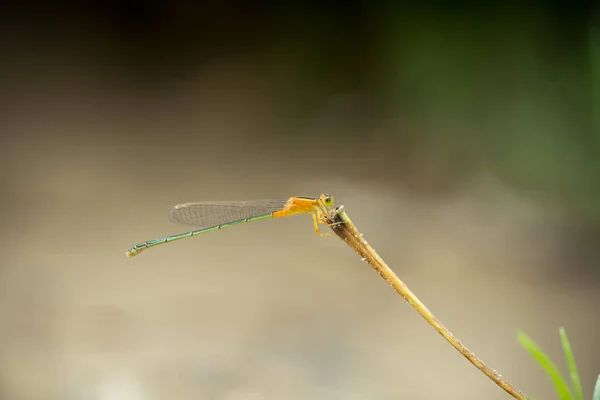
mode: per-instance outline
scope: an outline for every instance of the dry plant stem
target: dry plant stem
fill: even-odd
[[[497,372],[489,367],[464,346],[429,310],[409,289],[395,274],[363,237],[352,222],[346,213],[343,206],[338,206],[326,219],[332,230],[378,272],[380,276],[384,279],[431,325],[457,350],[474,365],[504,390],[517,399],[527,399],[525,395],[500,376]]]

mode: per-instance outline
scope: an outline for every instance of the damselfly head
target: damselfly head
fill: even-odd
[[[326,194],[321,194],[320,199],[325,207],[333,207],[335,204],[334,199],[331,195],[326,193]]]

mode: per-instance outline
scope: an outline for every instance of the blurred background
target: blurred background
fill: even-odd
[[[517,330],[528,332],[563,367],[557,328],[564,326],[571,339],[588,399],[600,367],[600,268],[600,19],[591,4],[580,2],[518,2],[486,3],[437,1],[368,3],[356,1],[268,3],[110,0],[0,6],[0,185],[0,399],[122,400],[177,399],[504,399],[509,397],[458,354],[337,237],[316,237],[309,216],[258,222],[153,249],[127,260],[124,252],[135,243],[188,230],[167,221],[168,210],[177,203],[206,200],[240,200],[333,194],[376,250],[417,295],[471,350],[523,391],[540,399],[557,398],[547,378],[516,341]]]

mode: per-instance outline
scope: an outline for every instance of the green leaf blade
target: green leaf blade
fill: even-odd
[[[544,370],[550,378],[561,400],[574,400],[573,396],[566,382],[555,365],[550,359],[529,336],[522,332],[518,332],[517,338],[521,344]]]
[[[595,385],[595,387],[593,395],[593,400],[600,400],[600,375],[599,375]]]
[[[578,371],[576,365],[574,356],[569,342],[567,336],[565,329],[562,326],[559,331],[560,336],[563,349],[569,370],[570,374],[575,397],[576,400],[583,400],[582,388]]]

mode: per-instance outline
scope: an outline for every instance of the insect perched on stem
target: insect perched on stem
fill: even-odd
[[[330,209],[335,206],[334,198],[328,194],[322,194],[318,198],[306,197],[291,197],[286,200],[222,201],[185,203],[173,207],[169,214],[169,219],[174,222],[197,227],[198,229],[184,233],[164,237],[137,244],[130,248],[126,253],[127,257],[135,256],[145,249],[159,245],[240,224],[271,218],[277,218],[300,214],[312,214],[316,233],[321,236],[329,236],[333,233],[322,233],[319,228],[319,224],[330,225],[325,221]]]

